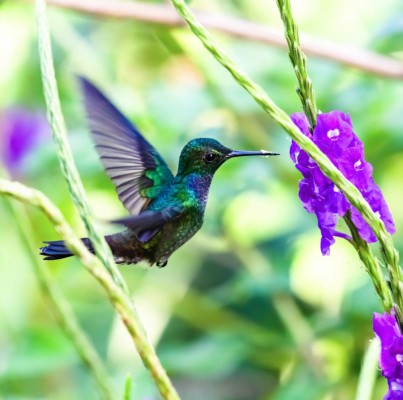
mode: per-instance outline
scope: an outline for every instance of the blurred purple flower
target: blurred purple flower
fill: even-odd
[[[12,175],[18,175],[22,171],[25,159],[43,140],[50,135],[50,132],[46,117],[43,113],[31,111],[23,108],[11,108],[4,111],[0,116],[0,159],[2,163]]]
[[[349,180],[358,188],[370,205],[373,211],[378,214],[385,224],[387,231],[392,234],[396,231],[391,214],[379,188],[374,182],[372,175],[372,165],[364,160],[364,148],[363,144],[354,132],[349,115],[339,111],[333,111],[318,115],[317,124],[312,134],[310,133],[308,120],[304,114],[298,112],[290,116],[294,124],[320,148],[343,174]],[[292,140],[290,151],[290,156],[303,177],[299,184],[299,196],[305,209],[310,213],[316,213],[318,224],[322,234],[321,249],[323,255],[330,255],[330,247],[335,241],[334,236],[343,236],[335,230],[338,219],[344,216],[347,211],[351,209],[351,217],[361,237],[368,242],[375,242],[376,238],[371,229],[358,212],[332,182],[322,173],[314,160]]]
[[[390,315],[387,313],[382,314],[374,313],[373,318],[373,329],[376,336],[380,340],[381,346],[381,350],[379,364],[382,370],[382,374],[388,381],[389,390],[387,394],[385,395],[384,400],[395,400],[403,398],[403,336],[396,320],[393,308]]]

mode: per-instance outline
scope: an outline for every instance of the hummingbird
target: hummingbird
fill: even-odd
[[[135,264],[143,260],[161,267],[165,267],[171,254],[196,234],[202,225],[210,186],[215,173],[222,164],[232,158],[247,156],[273,156],[279,153],[267,151],[241,151],[229,149],[213,138],[199,138],[189,141],[181,151],[176,177],[171,171],[162,157],[131,122],[110,102],[104,94],[85,78],[79,77],[88,123],[93,141],[106,173],[114,184],[119,198],[130,215],[111,222],[122,225],[126,228],[121,232],[105,236],[106,241],[111,249],[116,263],[123,264]],[[47,260],[56,260],[72,256],[62,240],[43,242],[47,245],[40,249],[40,254]],[[94,249],[88,238],[82,238],[84,245],[94,254]]]

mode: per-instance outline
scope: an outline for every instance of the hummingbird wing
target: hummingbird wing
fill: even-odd
[[[112,221],[112,223],[121,224],[134,231],[139,241],[143,243],[147,242],[162,228],[165,223],[175,220],[182,215],[184,208],[176,206],[171,206],[161,210],[146,210],[135,216],[131,216]]]
[[[82,89],[87,116],[91,133],[97,150],[107,174],[111,179],[116,187],[118,195],[123,204],[130,214],[137,215],[146,207],[149,201],[157,196],[173,179],[173,175],[164,160],[153,146],[145,139],[134,125],[90,82],[83,77],[79,77]]]

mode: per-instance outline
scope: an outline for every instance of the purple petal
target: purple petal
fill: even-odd
[[[390,314],[387,313],[381,314],[374,313],[373,318],[373,328],[375,335],[379,338],[381,345],[381,349],[379,363],[382,370],[382,375],[388,380],[389,390],[384,399],[401,399],[403,394],[403,336],[396,320],[394,310],[392,309]]]
[[[311,136],[309,124],[307,117],[302,113],[298,112],[293,114],[290,117],[293,122],[300,130],[304,135],[309,137]]]
[[[310,131],[309,130],[309,123],[306,117],[303,113],[295,113],[290,116],[291,119],[304,135],[310,137],[311,135]],[[290,149],[290,156],[294,163],[297,163],[298,155],[301,149],[300,148],[298,144],[293,141],[292,142]]]
[[[386,312],[382,314],[376,313],[373,314],[373,327],[374,333],[382,340],[382,345],[387,347],[391,345],[393,341],[394,337],[398,336],[401,333],[394,315],[393,309],[391,315]]]
[[[379,187],[376,185],[371,176],[369,184],[369,187],[367,191],[363,193],[364,196],[371,206],[372,210],[381,218],[384,223],[387,230],[390,234],[394,234],[396,230],[392,215]]]
[[[314,208],[312,199],[313,199],[311,187],[306,179],[302,179],[299,183],[299,197],[304,207],[309,213],[313,213],[314,212]]]
[[[369,163],[364,160],[364,156],[362,150],[358,147],[352,147],[344,150],[342,159],[341,157],[338,164],[340,170],[347,179],[349,179],[361,192],[367,188],[369,179],[371,178],[373,169],[370,163]]]
[[[290,157],[295,164],[297,161],[298,155],[300,151],[300,147],[293,140],[290,149]]]
[[[363,218],[356,208],[352,207],[351,216],[351,218],[354,224],[357,228],[358,232],[362,239],[369,243],[372,243],[376,241],[376,238],[372,230]]]
[[[369,183],[368,189],[363,194],[364,198],[367,200],[375,214],[377,214],[382,221],[383,221],[388,232],[391,234],[395,233],[395,227],[393,219],[388,206],[383,196],[381,191],[377,185],[376,185],[371,176]],[[362,238],[369,243],[376,241],[376,238],[372,230],[359,213],[355,208],[352,208],[352,220],[356,226],[359,233]]]
[[[354,137],[354,133],[352,129],[351,122],[349,116],[339,111],[331,111],[333,112],[318,115],[317,122],[313,135],[313,139],[320,149],[326,153],[331,160],[337,160],[341,154],[343,150],[347,148],[351,143]]]
[[[393,387],[394,385],[395,389],[390,388],[390,390],[384,398],[384,400],[399,400],[403,399],[403,383],[400,381],[398,384],[397,382],[392,385]],[[396,387],[399,387],[400,390],[396,390]],[[398,386],[396,385],[397,383],[398,385]]]
[[[317,124],[311,135],[307,118],[302,113],[296,113],[291,116],[292,120],[305,136],[311,137],[313,141],[329,158],[340,170],[346,178],[358,188],[370,205],[373,211],[378,214],[385,224],[387,230],[391,233],[396,232],[392,216],[379,188],[373,181],[371,164],[364,159],[364,146],[353,130],[350,116],[340,111],[333,111],[328,113],[318,115]],[[343,217],[347,211],[351,210],[353,221],[361,237],[368,242],[374,242],[376,238],[372,230],[357,211],[346,199],[344,195],[335,186],[322,172],[306,152],[293,142],[290,149],[290,155],[296,167],[303,176],[299,186],[299,195],[304,207],[308,212],[316,214],[319,227],[322,233],[321,248],[323,254],[329,254],[330,246],[334,243],[335,229],[338,217]]]
[[[342,218],[350,207],[350,205],[343,194],[339,191],[337,187],[329,180],[330,183],[327,188],[323,190],[323,195],[326,200],[326,211],[337,214]]]
[[[13,108],[5,111],[1,116],[0,121],[0,133],[2,145],[0,155],[2,161],[6,167],[12,174],[16,174],[20,172],[23,166],[26,156],[47,137],[50,133],[45,114],[38,112],[34,112],[20,108]]]
[[[335,241],[334,237],[334,233],[336,225],[338,219],[338,215],[330,212],[324,213],[317,213],[318,225],[321,231],[322,236],[320,245],[322,254],[325,255],[330,255],[330,247]]]

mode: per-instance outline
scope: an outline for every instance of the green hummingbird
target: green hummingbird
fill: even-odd
[[[202,226],[210,186],[214,174],[223,163],[232,158],[244,156],[271,156],[279,153],[264,151],[240,151],[229,149],[212,138],[198,138],[187,142],[180,155],[178,170],[176,176],[172,174],[165,161],[152,145],[143,137],[139,131],[94,85],[80,76],[79,80],[83,95],[89,127],[97,150],[106,172],[116,187],[118,196],[131,216],[111,222],[125,226],[126,230],[105,237],[117,263],[134,264],[144,260],[161,267],[166,265],[171,254],[191,238]],[[55,260],[73,256],[62,241],[49,241],[39,250],[46,260]],[[89,239],[84,237],[83,242],[90,251],[95,252]]]

